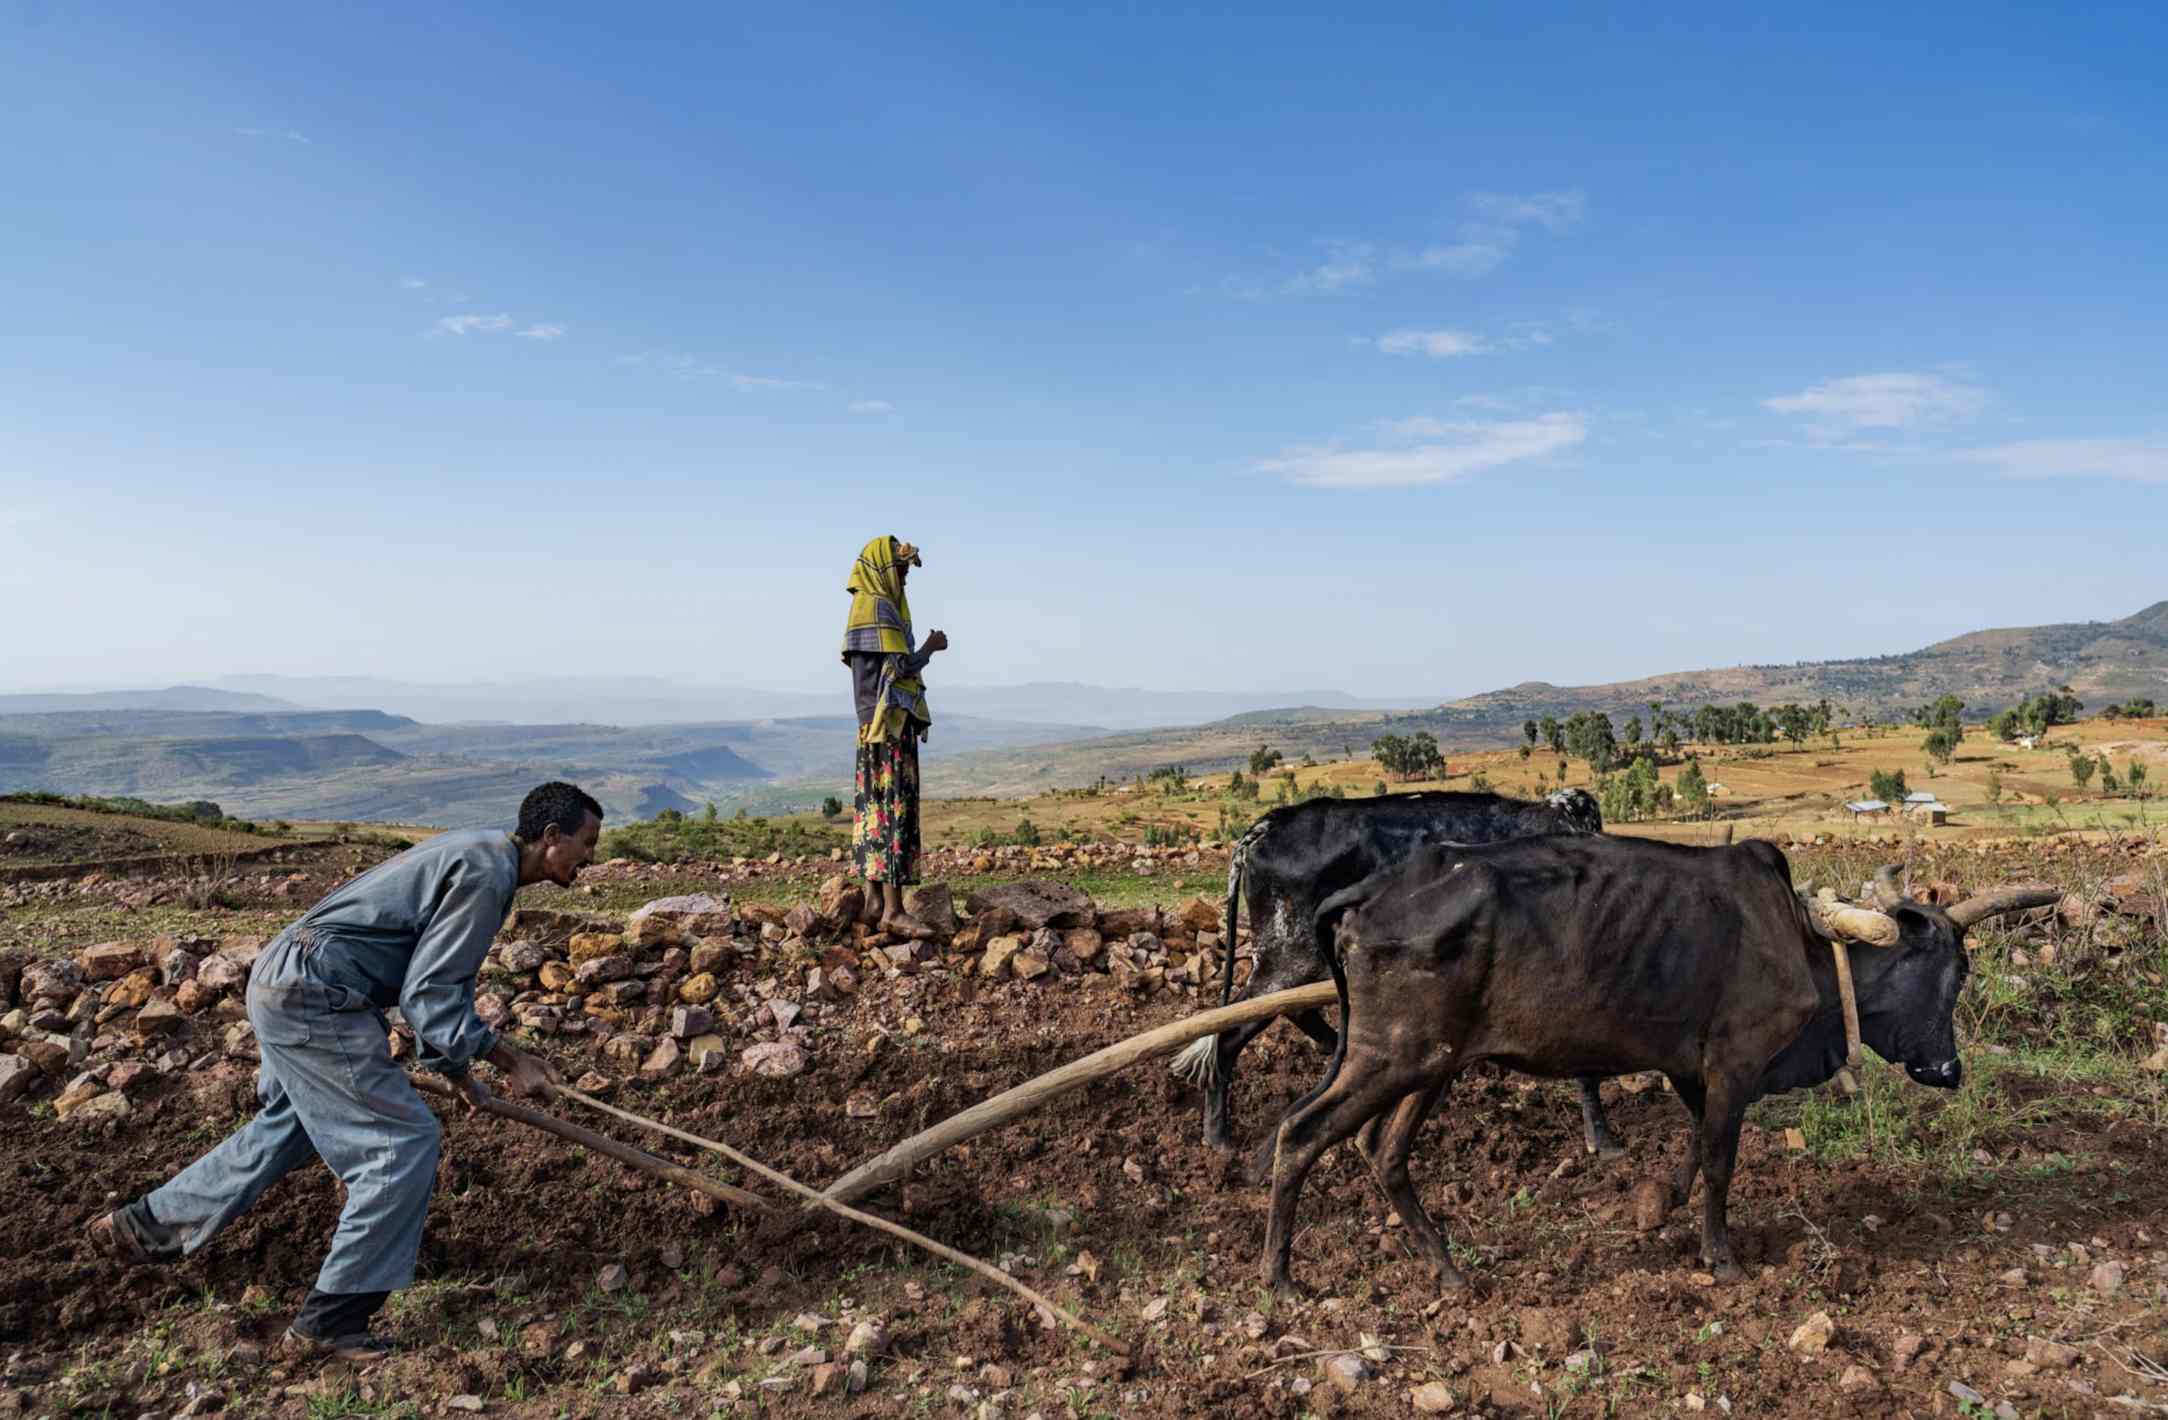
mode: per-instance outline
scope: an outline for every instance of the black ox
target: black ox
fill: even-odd
[[[1833,951],[1793,888],[1785,856],[1766,841],[1708,849],[1618,838],[1559,836],[1486,846],[1431,845],[1323,903],[1315,927],[1321,944],[1338,932],[1338,950],[1327,955],[1341,993],[1344,1032],[1325,1083],[1291,1111],[1278,1132],[1264,1263],[1267,1284],[1287,1288],[1295,1206],[1305,1177],[1324,1150],[1355,1133],[1377,1180],[1445,1289],[1466,1286],[1409,1180],[1406,1161],[1420,1125],[1453,1075],[1482,1060],[1547,1078],[1601,1076],[1653,1069],[1665,1073],[1692,1120],[1692,1144],[1673,1182],[1675,1200],[1685,1200],[1697,1170],[1704,1175],[1703,1260],[1721,1281],[1740,1277],[1727,1230],[1726,1207],[1742,1116],[1757,1097],[1828,1081],[1846,1061],[1847,1043]],[[1880,936],[1889,947],[1847,946],[1863,1040],[1922,1084],[1953,1089],[1962,1081],[1952,1014],[1969,969],[1963,933],[1982,917],[2055,901],[2055,890],[2009,889],[1942,909],[1901,900],[1885,871],[1875,910],[1824,914],[1856,936]]]
[[[1401,860],[1424,840],[1484,844],[1545,834],[1597,834],[1603,829],[1599,806],[1588,792],[1574,788],[1537,803],[1483,792],[1423,792],[1357,800],[1320,799],[1274,809],[1250,828],[1233,848],[1228,877],[1222,1005],[1329,979],[1329,941],[1321,941],[1314,927],[1317,910],[1328,897]],[[1242,1025],[1195,1043],[1178,1056],[1171,1068],[1204,1088],[1203,1131],[1207,1145],[1231,1149],[1230,1094],[1236,1060],[1247,1044],[1272,1023],[1268,1020]],[[1596,1080],[1582,1081],[1583,1126],[1591,1152],[1615,1152],[1620,1148],[1601,1111]],[[1239,994],[1233,988],[1235,926],[1244,891],[1249,898],[1255,966]],[[1294,1023],[1323,1048],[1333,1050],[1338,1035],[1320,1010],[1294,1014]],[[1270,1141],[1257,1173],[1269,1168]]]

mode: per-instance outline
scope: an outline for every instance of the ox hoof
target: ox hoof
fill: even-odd
[[[1746,1281],[1746,1274],[1737,1262],[1728,1260],[1710,1266],[1709,1270],[1717,1285],[1728,1286]]]
[[[1448,1266],[1434,1270],[1434,1282],[1442,1296],[1461,1296],[1471,1291],[1471,1285],[1467,1277],[1456,1268]]]

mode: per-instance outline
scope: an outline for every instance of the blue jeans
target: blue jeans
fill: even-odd
[[[247,1013],[260,1046],[259,1111],[246,1125],[144,1200],[156,1225],[142,1241],[155,1253],[193,1253],[286,1173],[320,1155],[346,1188],[346,1201],[331,1247],[314,1284],[320,1293],[391,1292],[411,1284],[440,1150],[438,1121],[391,1059],[384,1020],[367,999],[327,980],[311,959],[316,949],[303,934],[281,934],[254,964],[247,992]]]

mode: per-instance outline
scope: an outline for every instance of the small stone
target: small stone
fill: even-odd
[[[828,1362],[828,1354],[826,1350],[818,1346],[809,1345],[792,1354],[788,1361],[791,1366],[802,1368],[824,1365]]]
[[[581,959],[575,967],[575,978],[579,983],[594,987],[627,979],[633,975],[635,963],[630,957],[622,955],[602,954]]]
[[[1659,1178],[1644,1178],[1633,1188],[1628,1197],[1629,1215],[1633,1226],[1642,1233],[1654,1233],[1663,1227],[1671,1211],[1671,1198],[1669,1183]]]
[[[677,994],[679,1000],[689,1004],[702,1004],[714,1000],[720,990],[720,984],[714,973],[702,972],[689,977],[678,985]]]
[[[1012,935],[996,936],[988,942],[979,962],[979,975],[988,978],[998,978],[1006,972],[1012,960],[1024,947],[1025,939]]]
[[[9,1102],[21,1096],[40,1078],[40,1072],[27,1058],[16,1054],[0,1054],[0,1103]]]
[[[704,1006],[692,1005],[680,1005],[671,1010],[670,1034],[683,1041],[712,1032],[715,1022],[714,1012]]]
[[[139,1036],[146,1037],[178,1031],[184,1024],[184,1014],[169,1000],[151,1000],[139,1011],[135,1019],[135,1028]]]
[[[643,1077],[652,1080],[666,1079],[675,1073],[683,1057],[683,1050],[676,1039],[665,1039],[657,1045],[641,1064],[640,1072]]]
[[[807,1053],[799,1046],[786,1042],[764,1042],[748,1047],[740,1056],[740,1069],[771,1078],[790,1078],[804,1073],[810,1063]]]
[[[550,958],[547,949],[536,943],[522,941],[504,944],[497,949],[498,959],[504,970],[519,975],[526,975],[539,971]]]
[[[469,1393],[455,1394],[446,1401],[447,1408],[470,1413],[480,1413],[484,1408],[484,1402],[479,1395]]]
[[[2028,1340],[2024,1359],[2041,1369],[2065,1369],[2076,1366],[2081,1358],[2081,1353],[2074,1347],[2048,1339],[2035,1337]]]
[[[1321,1368],[1326,1380],[1343,1393],[1352,1393],[1376,1374],[1371,1362],[1355,1352],[1341,1352],[1325,1359]]]
[[[1848,1394],[1869,1394],[1880,1390],[1880,1382],[1872,1372],[1863,1366],[1855,1364],[1846,1367],[1840,1376],[1838,1384],[1841,1391]]]
[[[771,999],[764,1004],[779,1030],[789,1030],[802,1015],[802,1007],[795,1002],[779,997]]]
[[[2099,1264],[2092,1269],[2088,1280],[2091,1287],[2104,1295],[2112,1296],[2122,1291],[2125,1285],[2127,1272],[2125,1265],[2118,1261],[2107,1261]]]
[[[861,1321],[851,1332],[844,1346],[844,1354],[851,1356],[877,1356],[887,1349],[888,1335],[886,1326],[877,1320]]]
[[[622,1265],[613,1263],[606,1266],[599,1271],[596,1278],[596,1286],[606,1293],[614,1293],[622,1290],[629,1285],[630,1278],[628,1270]]]
[[[843,1367],[834,1363],[823,1363],[813,1367],[809,1379],[809,1393],[816,1397],[824,1396],[838,1389],[843,1377]]]
[[[84,976],[91,981],[110,980],[126,976],[149,965],[148,951],[144,946],[125,942],[109,942],[85,948],[80,954],[78,960]]]
[[[1047,975],[1051,966],[1048,956],[1036,950],[1027,949],[1016,952],[1009,960],[1010,971],[1019,980],[1036,980]]]
[[[1432,1381],[1415,1388],[1410,1394],[1410,1401],[1416,1411],[1424,1413],[1447,1413],[1459,1408],[1459,1398],[1444,1382]]]
[[[1816,1311],[1792,1333],[1788,1345],[1796,1353],[1807,1356],[1819,1355],[1826,1350],[1835,1334],[1835,1324],[1826,1311]]]
[[[635,1365],[618,1374],[613,1383],[613,1387],[617,1393],[628,1396],[642,1392],[657,1383],[661,1374],[652,1367]]]

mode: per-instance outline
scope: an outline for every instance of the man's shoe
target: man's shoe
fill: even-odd
[[[316,1338],[289,1327],[284,1334],[282,1346],[287,1355],[304,1360],[335,1360],[357,1365],[368,1364],[384,1359],[393,1350],[390,1343],[378,1337],[365,1333],[335,1338]]]
[[[93,1220],[86,1229],[86,1235],[92,1248],[101,1255],[126,1263],[139,1265],[155,1263],[159,1260],[144,1250],[132,1231],[119,1220],[117,1214],[108,1213]]]

